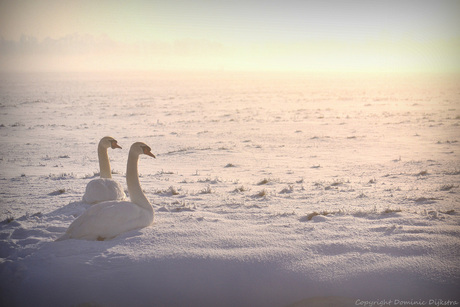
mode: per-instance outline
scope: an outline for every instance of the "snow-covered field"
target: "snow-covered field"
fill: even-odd
[[[440,76],[346,76],[224,73],[182,73],[4,74],[0,76],[0,306],[285,306],[299,302],[299,306],[311,306],[328,301],[333,305],[360,306],[406,305],[417,306],[460,306],[460,86],[459,79]],[[125,178],[127,154],[131,143],[141,140],[150,146],[157,159],[142,156],[139,163],[141,185],[154,206],[155,220],[152,226],[126,233],[110,241],[54,240],[63,234],[71,222],[89,206],[80,201],[87,183],[98,175],[97,143],[106,134],[115,137],[123,149],[109,150],[114,179],[126,186]]]

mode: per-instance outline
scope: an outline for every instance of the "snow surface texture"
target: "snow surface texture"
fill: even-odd
[[[0,306],[289,306],[316,306],[325,303],[349,305],[386,300],[395,305],[402,301],[431,303],[460,300],[460,228],[459,201],[460,169],[459,160],[460,90],[458,80],[438,77],[372,77],[230,74],[131,74],[17,74],[0,76],[0,275]],[[128,149],[133,142],[142,141],[151,146],[157,159],[139,159],[140,184],[156,210],[153,226],[126,233],[110,241],[56,240],[89,205],[80,201],[87,183],[97,177],[98,162],[94,148],[104,134],[115,137],[123,149],[110,157],[115,180],[126,188],[125,175]]]

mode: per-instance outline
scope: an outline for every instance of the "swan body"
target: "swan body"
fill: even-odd
[[[87,186],[82,201],[88,204],[93,204],[111,200],[125,200],[126,196],[121,185],[121,184],[110,178],[100,178],[90,181]]]
[[[121,185],[112,179],[110,163],[107,151],[109,147],[113,149],[120,148],[115,139],[107,136],[101,139],[98,145],[98,157],[100,169],[100,178],[91,180],[86,187],[85,193],[82,199],[84,203],[93,204],[105,201],[116,200],[124,200],[126,196]]]
[[[71,224],[64,235],[56,241],[68,239],[101,240],[111,239],[122,233],[132,230],[142,228],[152,224],[154,217],[154,213],[153,208],[143,192],[139,182],[138,171],[138,162],[140,154],[145,154],[154,157],[149,146],[138,141],[131,146],[128,159],[126,177],[131,202],[127,201],[108,201],[99,203],[92,206],[76,219]]]

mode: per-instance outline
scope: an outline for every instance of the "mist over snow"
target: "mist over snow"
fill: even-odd
[[[106,35],[94,35],[75,33],[56,38],[47,37],[42,39],[29,35],[22,35],[19,40],[11,40],[0,38],[0,66],[2,71],[67,71],[148,70],[155,69],[160,70],[195,69],[221,69],[223,59],[231,54],[232,50],[221,43],[203,39],[179,39],[172,41],[164,41],[160,40],[152,41],[126,42],[116,41]]]
[[[361,302],[391,301],[395,306],[402,301],[437,306],[442,302],[460,303],[460,201],[459,85],[457,77],[437,75],[329,75],[245,73],[4,73],[0,76],[0,306],[283,306],[353,306]],[[90,206],[81,201],[87,183],[98,176],[97,143],[105,135],[113,136],[123,149],[109,150],[113,178],[126,188],[125,174],[128,151],[132,143],[142,141],[150,146],[157,159],[141,157],[139,163],[140,183],[155,211],[154,224],[105,241],[66,240],[55,242],[73,221]],[[28,39],[24,44],[71,46],[74,38],[80,43],[87,38],[76,37],[63,41],[36,42]],[[99,43],[111,48],[111,41],[101,38]]]
[[[458,39],[447,39],[439,41],[431,39],[416,39],[402,42],[397,36],[379,40],[368,38],[355,39],[343,38],[328,39],[320,37],[311,37],[307,39],[277,42],[269,39],[263,40],[244,40],[240,42],[221,40],[224,38],[183,37],[172,39],[148,39],[132,41],[118,40],[105,34],[99,35],[83,34],[76,32],[60,36],[40,38],[33,35],[22,35],[17,39],[5,39],[0,34],[0,72],[43,72],[134,71],[239,71],[343,72],[413,72],[422,73],[431,72],[454,73],[460,71],[456,59],[460,44]]]

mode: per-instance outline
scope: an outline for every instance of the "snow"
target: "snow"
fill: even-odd
[[[445,76],[326,76],[219,72],[215,73],[132,73],[4,74],[0,76],[0,187],[0,294],[2,306],[271,306],[356,305],[386,300],[393,304],[438,305],[450,302],[459,306],[460,267],[459,160],[460,91],[458,79]],[[125,233],[109,241],[68,240],[56,242],[73,220],[90,206],[81,201],[87,183],[98,176],[97,147],[100,137],[112,135],[124,149],[110,155],[114,179],[126,188],[125,175],[127,152],[133,142],[142,141],[150,146],[157,159],[140,158],[139,165],[141,186],[154,206],[155,218],[153,226]]]

